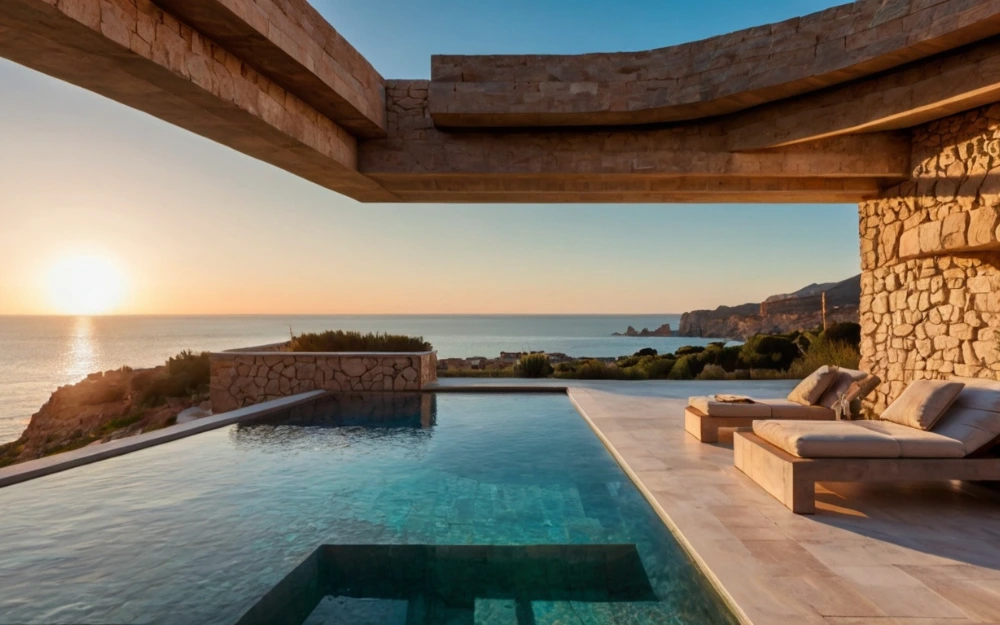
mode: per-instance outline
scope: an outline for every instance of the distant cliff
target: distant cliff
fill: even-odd
[[[759,333],[784,333],[815,328],[822,324],[822,297],[826,293],[827,311],[827,321],[831,323],[846,321],[857,322],[859,317],[860,291],[860,274],[839,283],[813,284],[792,293],[772,296],[760,303],[750,303],[734,307],[723,306],[713,310],[698,310],[686,313],[681,318],[678,336],[722,338],[742,340]]]
[[[623,333],[614,332],[611,336],[620,337],[666,337],[673,336],[673,333],[670,324],[664,324],[652,331],[645,327],[642,331],[638,331],[632,326],[628,326],[627,330]]]

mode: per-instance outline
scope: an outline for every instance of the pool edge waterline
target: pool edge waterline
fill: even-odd
[[[753,622],[728,591],[714,572],[700,555],[679,527],[657,501],[654,495],[643,483],[611,442],[592,419],[574,394],[582,390],[570,387],[566,390],[569,401],[591,429],[667,528],[698,570],[706,578],[730,611],[744,625],[754,625]]]

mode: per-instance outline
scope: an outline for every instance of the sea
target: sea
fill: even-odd
[[[624,332],[628,326],[653,330],[668,322],[674,330],[679,326],[680,315],[484,315],[244,316],[153,316],[35,317],[0,316],[0,444],[15,440],[57,387],[78,382],[90,373],[128,365],[135,368],[157,366],[182,350],[215,351],[270,344],[288,340],[290,334],[337,329],[421,336],[432,344],[440,358],[497,357],[501,351],[533,351],[560,352],[576,357],[612,357],[631,354],[648,346],[667,353],[683,346],[706,344],[712,340],[671,337],[630,338],[610,336],[615,332]]]

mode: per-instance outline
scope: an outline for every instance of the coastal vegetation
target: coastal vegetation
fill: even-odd
[[[535,353],[531,354],[527,354],[520,358],[516,368],[521,377],[528,378],[544,378],[550,376],[553,372],[553,368],[547,355],[542,353]]]
[[[827,329],[785,334],[762,334],[753,336],[743,345],[728,345],[724,342],[711,343],[707,346],[688,346],[677,349],[674,353],[660,354],[650,347],[612,361],[608,359],[579,359],[560,362],[552,367],[549,356],[540,353],[526,354],[513,366],[472,370],[446,369],[438,372],[440,377],[552,377],[564,379],[597,380],[713,380],[736,379],[801,379],[824,364],[857,369],[860,359],[860,327],[857,323],[845,322],[832,325]]]
[[[180,412],[196,406],[207,408],[209,384],[209,354],[185,351],[168,359],[164,365],[148,369],[133,369],[129,367],[91,374],[79,383],[59,388],[39,412],[33,415],[28,427],[17,441],[0,446],[0,467],[28,460],[77,449],[98,441],[105,441],[155,430],[174,424]]]
[[[376,333],[363,334],[359,332],[337,330],[318,333],[305,333],[298,335],[292,335],[288,350],[294,352],[425,352],[433,350],[432,345],[421,337]]]

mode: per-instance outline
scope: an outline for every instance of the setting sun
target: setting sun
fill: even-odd
[[[49,297],[58,313],[74,315],[94,315],[108,313],[120,304],[125,288],[125,278],[114,262],[105,257],[90,255],[77,255],[64,258],[53,265],[49,275]]]

